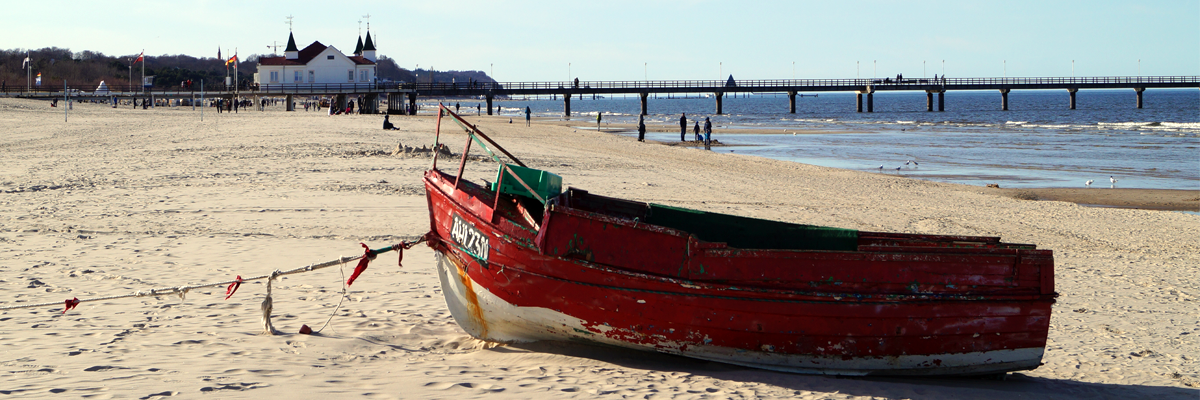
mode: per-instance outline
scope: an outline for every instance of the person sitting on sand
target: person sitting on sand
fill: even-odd
[[[389,116],[385,114],[385,118],[383,124],[383,129],[386,130],[392,130],[396,129],[394,125],[389,121]]]

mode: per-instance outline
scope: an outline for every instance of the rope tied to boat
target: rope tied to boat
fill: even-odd
[[[75,297],[61,301],[6,306],[0,307],[0,312],[18,309],[43,307],[59,305],[63,306],[62,314],[77,307],[81,303],[140,297],[157,297],[165,295],[178,295],[182,302],[187,294],[190,290],[213,287],[226,287],[226,300],[233,295],[243,283],[260,280],[267,280],[267,294],[262,304],[264,333],[271,334],[276,333],[269,317],[273,307],[272,290],[272,281],[283,276],[314,271],[355,261],[360,261],[361,270],[357,267],[354,275],[350,279],[350,283],[365,269],[370,260],[383,253],[394,251],[399,252],[398,266],[402,260],[404,249],[408,249],[420,243],[435,239],[436,235],[431,231],[421,236],[379,249],[370,249],[367,245],[360,243],[366,250],[363,255],[352,257],[339,257],[338,259],[304,266],[284,271],[276,270],[268,274],[243,278],[241,275],[236,275],[235,279],[226,281],[141,290],[126,294],[94,298],[82,299]],[[342,298],[346,294],[343,289]]]

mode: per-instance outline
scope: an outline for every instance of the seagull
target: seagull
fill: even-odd
[[[1095,181],[1090,179],[1085,182],[1085,187],[1090,187],[1090,185]]]
[[[878,167],[881,172],[884,167],[884,165],[881,165]]]
[[[900,171],[901,170],[901,166],[900,168],[899,166],[895,168],[896,171]]]
[[[1116,179],[1112,176],[1110,176],[1110,183],[1115,184],[1118,180]]]

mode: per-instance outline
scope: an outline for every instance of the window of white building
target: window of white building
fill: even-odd
[[[309,83],[315,83],[315,71],[311,70],[309,70],[308,73],[308,79]]]
[[[294,71],[294,81],[295,83],[299,83],[303,82],[302,78],[301,71]]]
[[[352,70],[348,70],[348,80],[349,82],[353,82],[354,80],[354,71]]]
[[[279,71],[270,71],[270,82],[273,83],[278,83],[279,77]]]

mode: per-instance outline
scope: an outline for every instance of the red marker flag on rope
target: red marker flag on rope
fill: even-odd
[[[142,51],[138,56],[131,64],[135,64],[139,62],[143,61],[144,57],[144,51]]]
[[[74,308],[79,304],[81,303],[79,299],[78,298],[75,298],[71,299],[65,300],[65,307],[63,311],[61,312],[64,314],[69,310],[73,309]]]
[[[370,247],[365,244],[360,242],[360,244],[365,250],[363,257],[359,261],[351,277],[347,281],[347,286],[351,286],[357,278],[368,266],[371,259],[375,258],[375,254],[371,251]]]
[[[227,300],[233,295],[243,282],[243,278],[238,274],[235,281],[231,283],[227,288],[227,297],[224,299]]]

